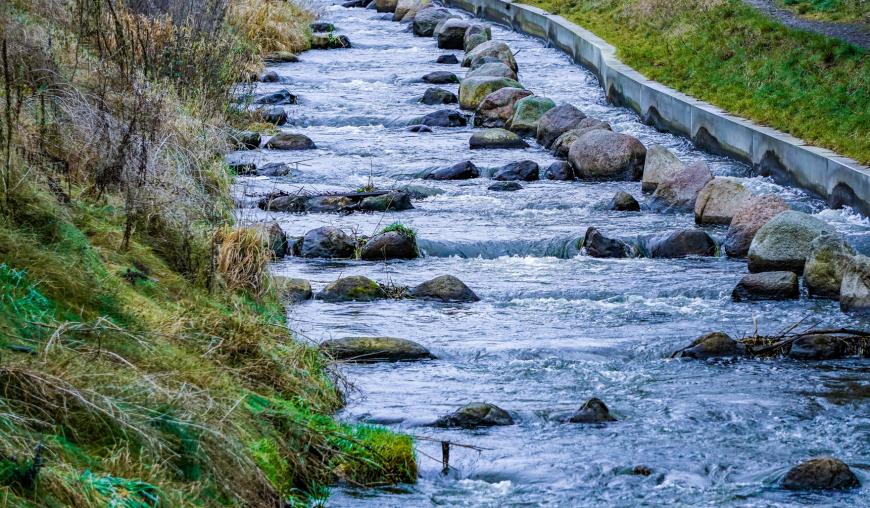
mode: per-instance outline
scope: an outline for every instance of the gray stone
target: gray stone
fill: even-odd
[[[640,205],[632,195],[623,191],[618,191],[611,200],[611,210],[620,211],[640,211]]]
[[[752,192],[744,186],[738,178],[726,177],[715,177],[702,188],[697,197],[694,208],[695,220],[697,224],[730,224],[733,216],[750,202],[753,197]]]
[[[267,149],[281,150],[308,150],[317,148],[313,141],[305,135],[290,133],[280,133],[269,139],[265,146]]]
[[[573,169],[568,162],[562,161],[557,161],[548,166],[544,171],[541,179],[565,181],[574,180]]]
[[[440,55],[436,60],[436,63],[441,64],[459,64],[459,60],[455,55],[451,54]]]
[[[716,256],[718,247],[714,239],[704,231],[696,229],[688,229],[671,233],[663,237],[652,239],[650,243],[650,256],[654,258],[680,258],[690,256]]]
[[[582,407],[569,418],[569,422],[574,423],[579,423],[592,424],[617,421],[610,413],[608,408],[604,402],[597,398],[593,397],[584,403]]]
[[[846,312],[864,314],[870,314],[870,258],[862,255],[855,255],[843,273],[843,277],[840,289],[840,306],[842,311]]]
[[[475,60],[487,57],[493,57],[504,63],[516,72],[518,72],[518,67],[511,49],[506,43],[499,41],[492,40],[481,43],[466,53],[462,66],[472,68]]]
[[[437,38],[438,47],[442,49],[455,49],[459,50],[464,49],[464,41],[466,30],[470,27],[469,23],[461,19],[447,19],[433,35]]]
[[[426,348],[415,342],[405,339],[389,337],[346,337],[344,338],[327,340],[320,344],[320,349],[334,359],[356,363],[395,362],[417,361],[436,358]]]
[[[425,37],[429,37],[433,36],[434,30],[439,23],[447,19],[454,18],[458,18],[458,16],[443,8],[431,7],[427,7],[418,11],[414,16],[412,26],[413,32],[416,36]]]
[[[310,282],[304,279],[283,277],[284,276],[274,276],[273,279],[279,299],[283,302],[292,303],[298,303],[309,300],[314,296],[311,288]]]
[[[394,191],[384,195],[367,197],[361,200],[359,208],[363,211],[385,212],[386,211],[403,211],[415,208],[411,203],[410,196],[406,193],[398,191]]]
[[[514,106],[514,114],[509,124],[510,130],[522,136],[534,136],[537,131],[537,124],[542,115],[556,106],[552,100],[546,97],[530,96],[517,101]]]
[[[465,79],[475,77],[499,77],[508,78],[517,81],[517,75],[515,71],[505,64],[499,61],[486,63],[474,69],[468,71],[465,76]]]
[[[331,226],[325,226],[308,231],[303,237],[299,252],[301,257],[312,258],[350,258],[354,256],[355,249],[355,245],[352,238],[341,230]]]
[[[597,129],[606,130],[611,130],[610,124],[596,119],[587,117],[580,121],[575,128],[561,134],[552,144],[550,148],[556,157],[563,158],[567,158],[572,144],[578,139],[589,131]]]
[[[487,25],[476,23],[470,25],[466,31],[464,38],[464,49],[467,53],[481,44],[490,40],[491,40],[491,28]]]
[[[262,224],[261,226],[267,238],[269,247],[272,252],[274,257],[278,259],[282,258],[288,253],[288,245],[287,236],[277,222],[272,222],[267,224]]]
[[[731,257],[741,257],[746,256],[752,241],[759,229],[775,216],[789,209],[788,205],[778,196],[770,195],[765,195],[753,198],[740,209],[733,217],[726,235],[725,241],[723,245],[727,255]]]
[[[842,338],[833,335],[817,334],[802,337],[792,342],[788,355],[789,357],[800,360],[821,360],[840,359],[845,357],[847,353],[847,345]]]
[[[258,132],[250,131],[233,131],[230,136],[230,141],[234,147],[234,148],[242,150],[252,150],[258,148],[261,142],[261,136]]]
[[[275,106],[276,107],[264,108],[256,110],[259,115],[263,118],[264,122],[270,123],[279,126],[286,124],[288,119],[287,114],[283,107]]]
[[[603,180],[639,180],[641,176],[646,150],[640,141],[631,136],[602,129],[593,129],[582,135],[571,145],[567,159],[574,169],[575,176],[580,179]]]
[[[271,70],[262,74],[259,78],[261,82],[268,83],[272,83],[279,82],[280,78],[276,72]]]
[[[395,21],[404,21],[402,22],[412,21],[418,11],[430,5],[430,0],[398,0],[392,19]]]
[[[514,181],[502,181],[491,184],[487,189],[493,191],[507,192],[511,192],[521,190],[523,187],[518,183]]]
[[[409,126],[406,130],[410,132],[417,133],[430,133],[434,131],[429,127],[429,126],[417,124],[418,125],[413,125]]]
[[[411,289],[410,295],[415,298],[440,300],[446,302],[474,302],[479,301],[479,297],[459,279],[451,275],[442,275],[425,282]]]
[[[262,95],[253,100],[253,104],[262,105],[290,105],[297,104],[298,100],[297,96],[296,96],[285,89],[275,92]]]
[[[504,128],[513,116],[515,103],[525,97],[531,96],[532,92],[521,88],[505,87],[497,90],[487,95],[479,105],[475,113],[474,120],[474,125],[478,127],[495,128]]]
[[[799,298],[799,286],[797,274],[790,271],[774,271],[745,275],[738,283],[732,293],[732,300],[737,301],[777,300],[794,299]]]
[[[533,161],[527,160],[510,163],[499,169],[492,178],[495,180],[506,181],[513,181],[517,180],[526,181],[533,181],[538,179],[539,175],[539,165]]]
[[[589,227],[586,232],[583,244],[587,254],[592,257],[599,258],[619,258],[632,257],[634,253],[630,245],[620,240],[608,238],[601,234],[597,228]]]
[[[779,214],[760,228],[753,239],[748,252],[748,265],[750,272],[756,272],[786,270],[802,273],[807,258],[810,252],[812,241],[819,236],[836,232],[833,228],[823,221],[804,213],[795,211],[787,211]]]
[[[445,109],[430,113],[420,118],[415,119],[410,123],[424,125],[430,127],[441,127],[448,128],[467,126],[467,119],[457,111],[453,110]]]
[[[478,178],[480,175],[478,168],[470,161],[463,161],[447,168],[440,168],[428,174],[425,178],[433,180],[463,180],[467,179]]]
[[[426,90],[420,102],[427,105],[454,104],[458,103],[458,98],[453,92],[439,88],[433,87]]]
[[[504,410],[492,404],[480,402],[473,402],[461,408],[452,414],[439,418],[433,425],[437,427],[455,427],[469,429],[484,427],[512,425],[514,422],[511,416]]]
[[[713,332],[700,336],[692,342],[689,347],[677,352],[675,356],[695,359],[724,358],[742,357],[747,353],[744,345],[734,340],[724,332]]]
[[[286,176],[292,172],[292,168],[288,164],[277,162],[271,162],[258,167],[254,173],[259,176],[275,177]]]
[[[860,487],[860,482],[857,477],[846,464],[839,460],[831,457],[818,457],[802,463],[789,470],[782,482],[783,489],[792,490],[840,490]]]
[[[382,261],[394,259],[413,259],[418,257],[418,251],[415,237],[396,231],[390,231],[375,235],[368,240],[362,248],[360,254],[360,259],[371,261]]]
[[[680,161],[678,157],[666,148],[660,145],[652,145],[648,149],[643,172],[642,181],[642,192],[653,192],[661,181],[672,178],[684,169],[685,165]]]
[[[833,235],[822,235],[816,238],[811,242],[810,249],[804,268],[804,281],[810,295],[816,297],[838,299],[844,272],[857,252],[840,236],[835,234]]]
[[[709,168],[704,162],[700,161],[688,166],[678,173],[661,181],[658,185],[653,195],[653,202],[656,207],[666,210],[693,210],[698,194],[713,177]]]
[[[471,136],[469,143],[470,149],[508,149],[527,148],[529,145],[514,133],[504,129],[494,128],[477,132]]]
[[[551,109],[542,115],[538,122],[536,137],[538,143],[542,146],[549,149],[555,140],[562,134],[579,126],[580,122],[587,116],[584,113],[572,105],[568,104],[562,104]]]
[[[331,302],[362,301],[371,301],[386,298],[386,294],[383,290],[375,281],[363,276],[350,276],[348,277],[340,278],[326,286],[317,296],[320,300]]]
[[[431,84],[454,84],[460,82],[459,78],[454,73],[447,71],[434,71],[425,75],[421,78],[423,82]]]
[[[407,194],[414,200],[419,200],[443,194],[445,193],[445,190],[421,185],[409,184],[399,187],[397,190]]]

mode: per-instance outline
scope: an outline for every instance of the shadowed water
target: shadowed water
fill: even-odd
[[[274,66],[284,83],[259,85],[259,92],[286,88],[301,97],[298,105],[286,107],[292,121],[285,130],[307,134],[319,149],[297,153],[260,151],[233,155],[258,161],[303,161],[289,178],[240,178],[236,188],[243,203],[275,188],[291,191],[350,191],[372,180],[380,188],[411,183],[440,188],[445,193],[413,203],[416,209],[400,213],[339,215],[266,213],[250,207],[239,211],[245,221],[277,220],[291,237],[328,224],[369,235],[397,220],[417,230],[423,259],[387,263],[316,261],[289,257],[273,266],[277,274],[310,279],[315,292],[340,276],[359,274],[408,286],[444,273],[458,276],[482,298],[475,304],[443,304],[410,300],[336,304],[312,301],[288,309],[290,327],[312,342],[352,335],[386,335],[411,339],[428,347],[439,359],[420,363],[347,366],[341,370],[356,387],[340,417],[346,421],[382,423],[398,431],[479,446],[484,452],[452,448],[450,475],[440,475],[440,444],[418,440],[419,483],[387,491],[335,488],[329,506],[720,506],[867,505],[870,480],[870,365],[860,360],[809,363],[786,360],[749,360],[713,363],[670,360],[668,355],[702,333],[720,329],[733,335],[778,331],[804,318],[827,325],[866,325],[841,313],[836,302],[804,299],[793,302],[732,303],[730,292],[746,270],[746,261],[723,258],[668,260],[636,259],[593,259],[579,254],[576,244],[590,225],[610,236],[636,238],[695,226],[691,214],[609,212],[607,204],[617,190],[626,190],[646,204],[638,183],[532,182],[516,193],[491,192],[487,178],[462,182],[422,182],[411,175],[468,159],[484,169],[527,158],[546,165],[556,159],[536,145],[526,150],[469,151],[471,127],[416,134],[404,131],[403,120],[443,108],[415,104],[427,87],[418,77],[434,70],[466,71],[457,65],[437,65],[434,39],[413,37],[405,25],[384,20],[376,11],[323,5],[323,16],[351,38],[353,49],[305,52],[298,63]],[[649,144],[664,144],[686,161],[705,159],[717,175],[741,175],[758,193],[773,193],[832,224],[863,251],[870,231],[868,222],[846,210],[832,210],[798,190],[779,187],[736,162],[698,151],[686,140],[643,126],[633,112],[608,105],[593,75],[539,41],[494,26],[493,37],[508,42],[517,53],[521,82],[534,93],[572,104]],[[866,486],[844,494],[795,494],[778,489],[776,483],[790,466],[817,454],[832,454],[850,463]],[[475,399],[492,402],[510,411],[518,424],[477,431],[432,429],[424,424]],[[560,421],[593,395],[605,400],[619,421],[602,427],[565,424]],[[648,477],[625,474],[640,463],[654,470]],[[704,229],[720,240],[726,229],[712,226]]]

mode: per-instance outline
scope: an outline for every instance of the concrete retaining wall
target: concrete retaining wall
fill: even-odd
[[[773,177],[778,182],[803,188],[826,199],[831,207],[837,208],[848,205],[865,215],[870,215],[870,168],[827,150],[811,146],[792,136],[731,115],[716,107],[683,94],[645,77],[617,59],[615,48],[592,33],[562,18],[531,6],[515,4],[508,0],[443,0],[447,4],[547,41],[596,74],[610,101],[635,110],[645,122],[659,129],[689,137],[700,147],[713,153],[727,155],[752,165],[761,175]]]

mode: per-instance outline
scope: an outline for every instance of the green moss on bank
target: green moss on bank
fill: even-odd
[[[562,15],[605,39],[616,47],[620,59],[648,77],[733,113],[797,136],[809,143],[830,149],[870,165],[870,57],[859,48],[820,36],[788,29],[737,0],[673,1],[649,0],[535,0],[525,2]]]

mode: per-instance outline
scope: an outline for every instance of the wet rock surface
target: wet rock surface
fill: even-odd
[[[739,282],[732,293],[732,300],[739,301],[772,300],[795,299],[800,297],[798,277],[793,271],[774,271],[746,275]]]
[[[320,349],[334,359],[350,362],[359,363],[394,362],[401,362],[425,360],[434,358],[428,349],[417,343],[406,339],[387,337],[344,337],[346,338],[326,340],[320,344]]]
[[[470,429],[482,427],[502,426],[513,425],[515,420],[504,410],[492,404],[480,402],[474,402],[462,407],[452,414],[439,418],[433,425],[437,427],[456,427]]]

